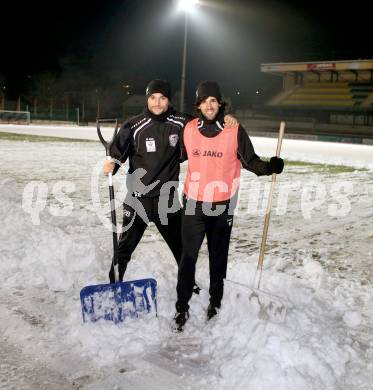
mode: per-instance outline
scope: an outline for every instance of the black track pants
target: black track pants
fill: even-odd
[[[205,235],[207,236],[207,242],[209,254],[210,284],[209,292],[210,294],[210,303],[215,307],[220,307],[221,301],[223,296],[224,278],[226,277],[227,263],[230,239],[233,221],[233,216],[229,215],[227,211],[218,216],[206,216],[201,209],[196,208],[196,215],[185,215],[185,208],[182,218],[182,231],[183,253],[179,267],[178,274],[176,311],[183,312],[189,309],[188,303],[192,295],[195,278],[196,264],[199,251]]]
[[[181,213],[179,201],[176,195],[172,194],[165,199],[171,207],[172,203],[177,210],[161,218],[159,208],[160,197],[146,198],[127,199],[123,207],[123,233],[119,236],[117,257],[118,259],[119,279],[122,280],[131,256],[141,239],[149,222],[154,222],[158,230],[171,250],[178,265],[180,262],[182,250],[181,235]],[[166,218],[167,224],[163,224]]]

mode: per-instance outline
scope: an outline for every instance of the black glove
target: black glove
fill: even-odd
[[[275,156],[273,158],[272,156],[269,162],[271,173],[274,173],[279,174],[283,171],[284,163],[283,159]]]

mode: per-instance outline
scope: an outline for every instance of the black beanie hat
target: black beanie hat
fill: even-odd
[[[222,98],[219,86],[216,82],[212,81],[204,81],[198,85],[196,92],[196,105],[198,105],[205,99],[209,97],[209,96],[214,97],[220,102],[222,101]]]
[[[147,86],[146,89],[146,96],[147,98],[151,95],[155,93],[160,93],[162,94],[170,100],[171,100],[171,86],[169,82],[164,80],[157,79],[153,79],[155,80],[150,81]]]

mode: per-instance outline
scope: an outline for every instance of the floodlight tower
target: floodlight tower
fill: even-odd
[[[198,0],[178,0],[178,9],[184,13],[184,38],[183,51],[182,62],[181,85],[180,108],[180,112],[184,112],[185,89],[186,70],[187,48],[188,26],[188,16],[190,12],[191,12],[198,2]]]

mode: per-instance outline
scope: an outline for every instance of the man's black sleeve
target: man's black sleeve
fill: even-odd
[[[180,155],[179,159],[180,163],[184,162],[184,161],[188,160],[188,157],[184,142],[184,137],[185,125],[184,128],[181,130],[180,135],[179,143],[180,149]]]
[[[271,174],[270,166],[268,162],[261,160],[255,152],[252,144],[250,139],[245,130],[241,125],[239,125],[237,137],[238,139],[238,147],[237,154],[238,158],[241,162],[243,167],[244,168],[254,173],[258,176],[267,175]]]
[[[130,153],[131,149],[132,132],[130,126],[130,122],[125,122],[121,127],[117,135],[114,140],[113,144],[111,145],[110,152],[111,157],[116,160],[114,171],[113,172],[113,176],[117,172],[120,167],[127,159]],[[120,164],[117,162],[120,161]]]

